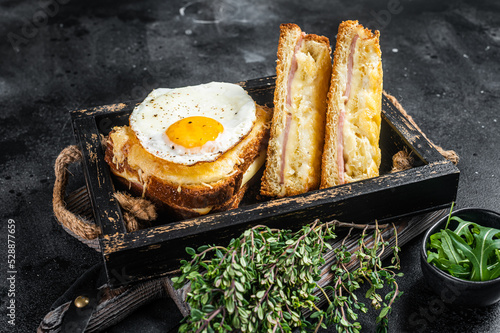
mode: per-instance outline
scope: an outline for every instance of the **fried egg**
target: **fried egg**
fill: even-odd
[[[171,162],[186,165],[192,165],[199,162],[209,162],[213,161],[240,142],[251,130],[256,119],[256,106],[254,101],[241,86],[235,84],[215,82],[204,84],[173,89],[161,88],[153,90],[142,103],[135,108],[129,118],[130,125],[144,149],[153,155]]]

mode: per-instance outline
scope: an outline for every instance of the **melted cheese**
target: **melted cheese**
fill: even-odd
[[[282,145],[286,143],[285,156],[284,177],[284,183],[290,182],[306,184],[310,184],[312,180],[319,172],[324,135],[325,100],[327,85],[322,82],[322,78],[317,76],[323,72],[319,69],[326,63],[324,57],[329,56],[327,52],[314,54],[315,48],[311,46],[312,41],[303,44],[295,54],[297,69],[291,82],[291,91],[287,92],[291,95],[291,105],[287,106],[287,111],[291,118],[288,135],[287,142],[283,143],[283,132],[278,141],[278,149],[282,152]],[[318,84],[325,87],[318,88]],[[281,190],[285,192],[285,186]]]
[[[264,149],[260,151],[259,155],[254,161],[248,168],[245,172],[243,176],[241,186],[240,188],[244,186],[245,184],[251,180],[264,164],[265,163],[266,155],[267,151]]]
[[[377,46],[360,38],[357,45],[354,60],[351,88],[357,93],[351,95],[346,106],[346,119],[343,130],[344,144],[345,181],[350,182],[378,176],[378,170],[381,158],[381,154],[378,145],[380,132],[382,80],[380,58],[377,51],[373,49]]]
[[[257,173],[265,163],[266,153],[266,149],[262,149],[258,156],[252,163],[245,172],[243,176],[240,188],[247,184]],[[144,196],[147,185],[142,181],[141,177],[137,177],[136,175],[131,173],[125,169],[121,172],[114,172],[119,176],[123,177],[131,182],[135,182],[141,184],[143,187],[143,196]],[[213,205],[200,208],[188,208],[200,215],[206,215],[213,209]],[[179,186],[178,191],[181,192],[181,186]]]

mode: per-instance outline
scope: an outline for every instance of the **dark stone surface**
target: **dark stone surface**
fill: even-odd
[[[381,30],[385,90],[395,95],[429,137],[444,148],[456,150],[460,157],[461,180],[457,200],[457,208],[474,206],[499,210],[500,196],[500,119],[499,106],[500,7],[496,1],[458,1],[440,2],[403,0],[394,8],[395,0],[377,1],[245,1],[227,0],[190,2],[184,1],[89,1],[65,0],[40,2],[3,0],[0,4],[0,122],[1,157],[0,164],[1,228],[0,236],[1,270],[1,331],[29,332],[34,330],[53,302],[87,269],[101,260],[98,254],[67,235],[54,221],[51,205],[54,161],[61,149],[74,142],[68,110],[144,98],[154,87],[174,87],[211,81],[239,81],[274,74],[279,23],[295,22],[308,32],[326,35],[333,40],[340,20],[355,19]],[[405,293],[391,315],[391,332],[500,332],[500,303],[486,308],[456,309],[444,306],[424,283],[418,260],[419,238],[403,247],[401,288]],[[109,332],[164,332],[180,318],[167,299],[145,306]],[[7,326],[5,309],[8,289],[6,283],[7,219],[16,220],[16,327]],[[83,184],[80,168],[74,167],[73,187]],[[374,315],[362,321],[369,332],[373,330]],[[53,3],[47,10],[50,15],[42,14],[43,3]]]

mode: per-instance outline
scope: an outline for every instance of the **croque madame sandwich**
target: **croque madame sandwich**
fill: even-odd
[[[278,51],[276,87],[274,95],[274,111],[267,155],[266,167],[262,178],[261,189],[261,194],[266,196],[281,197],[303,193],[318,188],[320,183],[321,154],[323,149],[326,105],[326,99],[331,75],[331,52],[329,41],[326,37],[309,34],[305,34],[296,24],[281,24]]]
[[[324,188],[378,176],[381,159],[379,144],[381,117],[382,83],[383,76],[379,40],[379,31],[372,32],[366,29],[356,21],[347,21],[340,24],[337,37],[331,83],[328,95],[328,106],[326,120],[325,142],[322,159],[321,188]]]
[[[247,187],[248,182],[264,163],[270,122],[272,113],[269,109],[256,104],[243,88],[234,84],[213,82],[201,85],[174,89],[157,89],[150,93],[144,101],[134,109],[129,119],[129,126],[115,127],[108,137],[105,158],[116,178],[129,187],[134,194],[145,196],[154,202],[167,206],[180,217],[187,218],[237,207]]]

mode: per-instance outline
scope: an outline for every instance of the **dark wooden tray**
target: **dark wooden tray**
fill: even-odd
[[[161,276],[179,267],[179,261],[186,257],[185,246],[195,247],[206,244],[225,244],[249,227],[259,224],[265,224],[271,227],[295,229],[318,218],[324,221],[335,219],[347,222],[367,223],[376,220],[383,222],[447,207],[456,198],[459,176],[459,171],[453,164],[442,157],[424,135],[413,126],[389,100],[384,97],[380,142],[382,160],[379,177],[286,198],[259,202],[253,197],[246,198],[239,209],[176,222],[160,216],[155,226],[129,233],[125,227],[120,207],[113,197],[115,189],[108,166],[104,160],[104,150],[101,144],[101,134],[106,136],[113,127],[127,124],[129,115],[138,102],[129,102],[73,111],[71,115],[76,139],[83,152],[83,168],[96,222],[102,229],[100,243],[110,286],[116,287],[140,280]],[[272,105],[275,77],[267,77],[242,83],[252,97],[260,104]],[[415,167],[405,171],[390,173],[393,155],[403,148],[412,153],[416,160]]]

